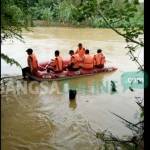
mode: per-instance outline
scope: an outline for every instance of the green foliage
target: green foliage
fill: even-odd
[[[7,5],[11,6],[15,5],[16,14],[21,15],[23,16],[19,19],[17,15],[16,20],[19,21],[25,25],[32,25],[32,20],[46,20],[49,22],[60,22],[74,24],[78,25],[79,24],[85,24],[89,25],[93,27],[107,27],[106,23],[104,21],[99,13],[99,9],[100,10],[110,23],[115,27],[130,27],[131,25],[136,26],[143,26],[143,20],[144,16],[143,5],[139,4],[137,0],[132,0],[131,2],[127,0],[75,0],[77,1],[71,0],[24,0],[26,1],[18,0],[6,0],[2,1],[2,8],[4,8],[4,12],[12,9],[5,9]],[[9,11],[8,13],[13,15],[14,17],[14,12],[10,13]],[[19,10],[16,9],[20,8],[20,13]]]
[[[24,3],[26,2],[19,3],[19,6],[22,5],[24,6],[20,7],[25,11],[26,10],[28,15],[29,13],[35,21],[36,19],[41,20],[46,20],[50,22],[58,22],[74,24],[78,25],[79,24],[84,24],[89,25],[93,27],[107,27],[106,23],[98,12],[100,10],[104,15],[110,22],[115,27],[128,27],[132,24],[135,26],[140,25],[138,24],[143,25],[143,14],[144,16],[143,6],[138,3],[137,0],[132,0],[132,2],[131,2],[127,0],[75,0],[77,1],[71,0],[32,0],[29,5]],[[15,0],[18,1],[20,0]]]
[[[41,9],[41,14],[40,18],[44,20],[47,20],[49,22],[52,20],[53,16],[53,12],[50,11],[50,8],[46,8],[42,10]]]
[[[1,41],[7,38],[12,38],[14,36],[20,38],[21,38],[21,34],[23,23],[23,13],[20,8],[16,6],[14,2],[10,0],[3,0],[5,1],[0,1],[2,2],[1,5]]]
[[[10,58],[6,55],[2,53],[1,54],[1,58],[8,64],[12,65],[16,65],[18,67],[22,68],[20,64],[15,60],[12,58]]]
[[[135,21],[135,17],[136,19],[138,14],[139,15],[140,8],[139,10],[138,8],[139,6],[125,0],[126,1],[120,1],[120,2],[116,0],[114,1],[106,0],[104,0],[100,2],[98,8],[99,6],[99,9],[107,19],[108,21],[109,19],[109,23],[113,25],[115,27],[129,27],[131,26],[131,22],[130,21],[134,19]],[[139,19],[143,19],[143,18],[142,14],[139,18]],[[137,24],[134,24],[134,26],[137,26]],[[137,19],[136,21],[135,23],[137,23]]]
[[[35,6],[37,0],[24,0],[26,1],[18,0],[1,0],[1,41],[5,39],[10,38],[16,37],[17,38],[22,39],[21,32],[22,32],[22,28],[27,28],[28,25],[32,25],[32,19],[31,10],[30,6]]]
[[[95,0],[90,0],[86,1],[77,7],[76,14],[74,17],[77,21],[78,22],[82,22],[87,20],[85,19],[89,19],[90,17],[95,16],[97,8],[96,9],[97,5],[97,1]]]
[[[59,4],[58,11],[58,17],[61,23],[62,22],[72,22],[74,19],[74,13],[77,9],[71,2],[66,0],[67,1],[63,1]]]
[[[15,37],[21,40],[22,40],[22,36],[21,35],[23,26],[24,28],[25,26],[25,19],[24,21],[25,12],[23,11],[23,7],[21,2],[25,2],[24,1],[18,0],[1,0],[1,42],[6,39]],[[3,59],[7,63],[11,65],[15,64],[17,66],[21,68],[21,66],[18,62],[11,58],[10,58],[6,55],[2,53],[1,54],[1,59]]]
[[[98,16],[93,17],[92,15],[92,17],[88,19],[87,24],[92,27],[98,28],[101,27],[105,27],[106,25],[106,24],[103,20],[103,19]]]

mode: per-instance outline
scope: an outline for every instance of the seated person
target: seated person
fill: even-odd
[[[38,63],[36,55],[34,54],[32,49],[30,48],[26,50],[27,54],[28,54],[27,61],[28,67],[22,69],[23,76],[25,79],[26,73],[28,73],[33,75],[37,75],[38,67]]]
[[[82,62],[81,67],[83,69],[93,69],[94,65],[93,56],[92,56],[89,54],[89,50],[87,49],[86,48],[85,53],[83,60],[83,64]]]
[[[79,54],[79,55],[82,60],[85,54],[85,49],[82,45],[82,43],[80,43],[78,44],[78,48],[75,53],[75,54]]]
[[[55,53],[55,59],[51,61],[53,62],[47,67],[47,72],[50,72],[50,70],[56,73],[59,73],[63,71],[63,60],[61,56],[58,54],[60,54],[59,50],[56,50]]]
[[[74,51],[72,50],[70,50],[69,53],[71,57],[70,56],[70,60],[69,63],[67,67],[69,71],[76,71],[80,69],[80,65],[79,67],[80,63],[80,58],[78,54],[74,54]]]
[[[103,54],[101,49],[99,49],[98,48],[97,53],[98,54],[94,55],[94,67],[99,68],[104,68],[105,61],[106,63],[105,56]]]

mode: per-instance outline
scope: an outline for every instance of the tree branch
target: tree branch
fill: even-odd
[[[131,122],[130,122],[127,120],[116,114],[112,112],[110,112],[119,118],[123,120],[129,124],[130,124],[138,129],[140,129],[140,127],[139,127],[135,124]]]
[[[118,34],[129,40],[129,41],[137,44],[143,47],[144,47],[144,44],[133,39],[129,37],[124,34],[123,34],[110,25],[110,24],[100,10],[99,11],[99,12],[101,16],[107,25],[114,31]]]
[[[144,71],[144,69],[137,59],[134,55],[131,50],[129,52],[133,58],[136,63],[140,66],[140,70],[143,71]]]

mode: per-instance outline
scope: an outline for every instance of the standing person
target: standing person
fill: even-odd
[[[27,54],[28,54],[27,61],[28,67],[27,67],[23,69],[22,70],[23,76],[25,79],[26,73],[28,73],[32,75],[37,75],[38,67],[38,63],[36,55],[34,54],[32,49],[30,48],[26,50]]]
[[[83,57],[83,62],[81,66],[83,69],[93,69],[94,65],[94,63],[93,56],[89,54],[89,50],[87,48],[85,51],[84,59]]]
[[[94,66],[97,68],[104,68],[104,65],[106,61],[105,58],[104,54],[103,54],[101,49],[99,49],[98,48],[97,53],[98,54],[94,55]]]
[[[50,66],[48,66],[47,71],[49,72],[51,70],[55,72],[55,73],[59,73],[63,71],[63,60],[61,56],[60,57],[60,53],[59,50],[56,50],[55,53],[55,58],[56,59],[52,60],[52,62]]]
[[[80,69],[79,65],[80,67],[80,58],[79,54],[74,54],[74,51],[72,50],[69,51],[70,57],[70,58],[69,62],[68,67],[67,67],[69,71],[76,71]]]
[[[82,60],[85,54],[85,49],[82,44],[83,43],[79,43],[78,46],[78,48],[75,53],[78,54],[79,54],[79,55]]]

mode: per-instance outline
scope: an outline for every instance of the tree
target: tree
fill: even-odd
[[[21,32],[22,34],[22,28],[27,28],[28,24],[28,17],[29,17],[31,13],[30,10],[30,6],[34,6],[37,1],[38,0],[24,0],[26,1],[18,0],[1,0],[1,42],[6,39],[9,38],[13,38],[13,37],[17,38],[22,39]]]
[[[6,39],[9,38],[15,37],[20,39],[22,38],[21,35],[23,23],[23,13],[20,8],[16,6],[13,0],[1,0],[1,42]]]
[[[96,14],[97,8],[96,10],[97,4],[97,0],[88,0],[86,1],[82,0],[80,4],[78,5],[76,10],[74,14],[74,18],[77,22],[81,23],[91,17]]]
[[[22,27],[25,27],[24,20],[23,15],[24,17],[24,13],[21,9],[21,8],[16,5],[14,0],[1,0],[1,43],[6,39],[15,37],[16,38],[20,40],[22,40],[22,36],[21,35],[22,31]],[[11,58],[10,58],[6,55],[2,53],[1,54],[1,58],[8,63],[17,65],[17,66],[21,67],[21,66],[18,62]]]
[[[132,24],[132,21],[135,17],[139,7],[139,3],[136,3],[138,2],[134,0],[130,2],[128,0],[124,0],[124,4],[122,8],[120,8],[116,9],[113,4],[113,0],[104,0],[99,3],[98,8],[99,16],[102,17],[102,18],[108,27],[110,28],[118,34],[124,37],[127,43],[126,49],[127,47],[128,49],[128,54],[129,54],[131,59],[136,62],[139,66],[139,69],[143,71],[144,69],[144,64],[140,64],[137,57],[134,54],[137,48],[142,47],[144,47],[144,40],[142,37],[144,34],[144,23],[142,22],[136,22],[136,24]],[[125,25],[122,27],[123,31],[122,32],[119,30],[115,28],[115,24],[121,23],[119,22],[124,22]],[[105,9],[107,6],[107,12]]]

